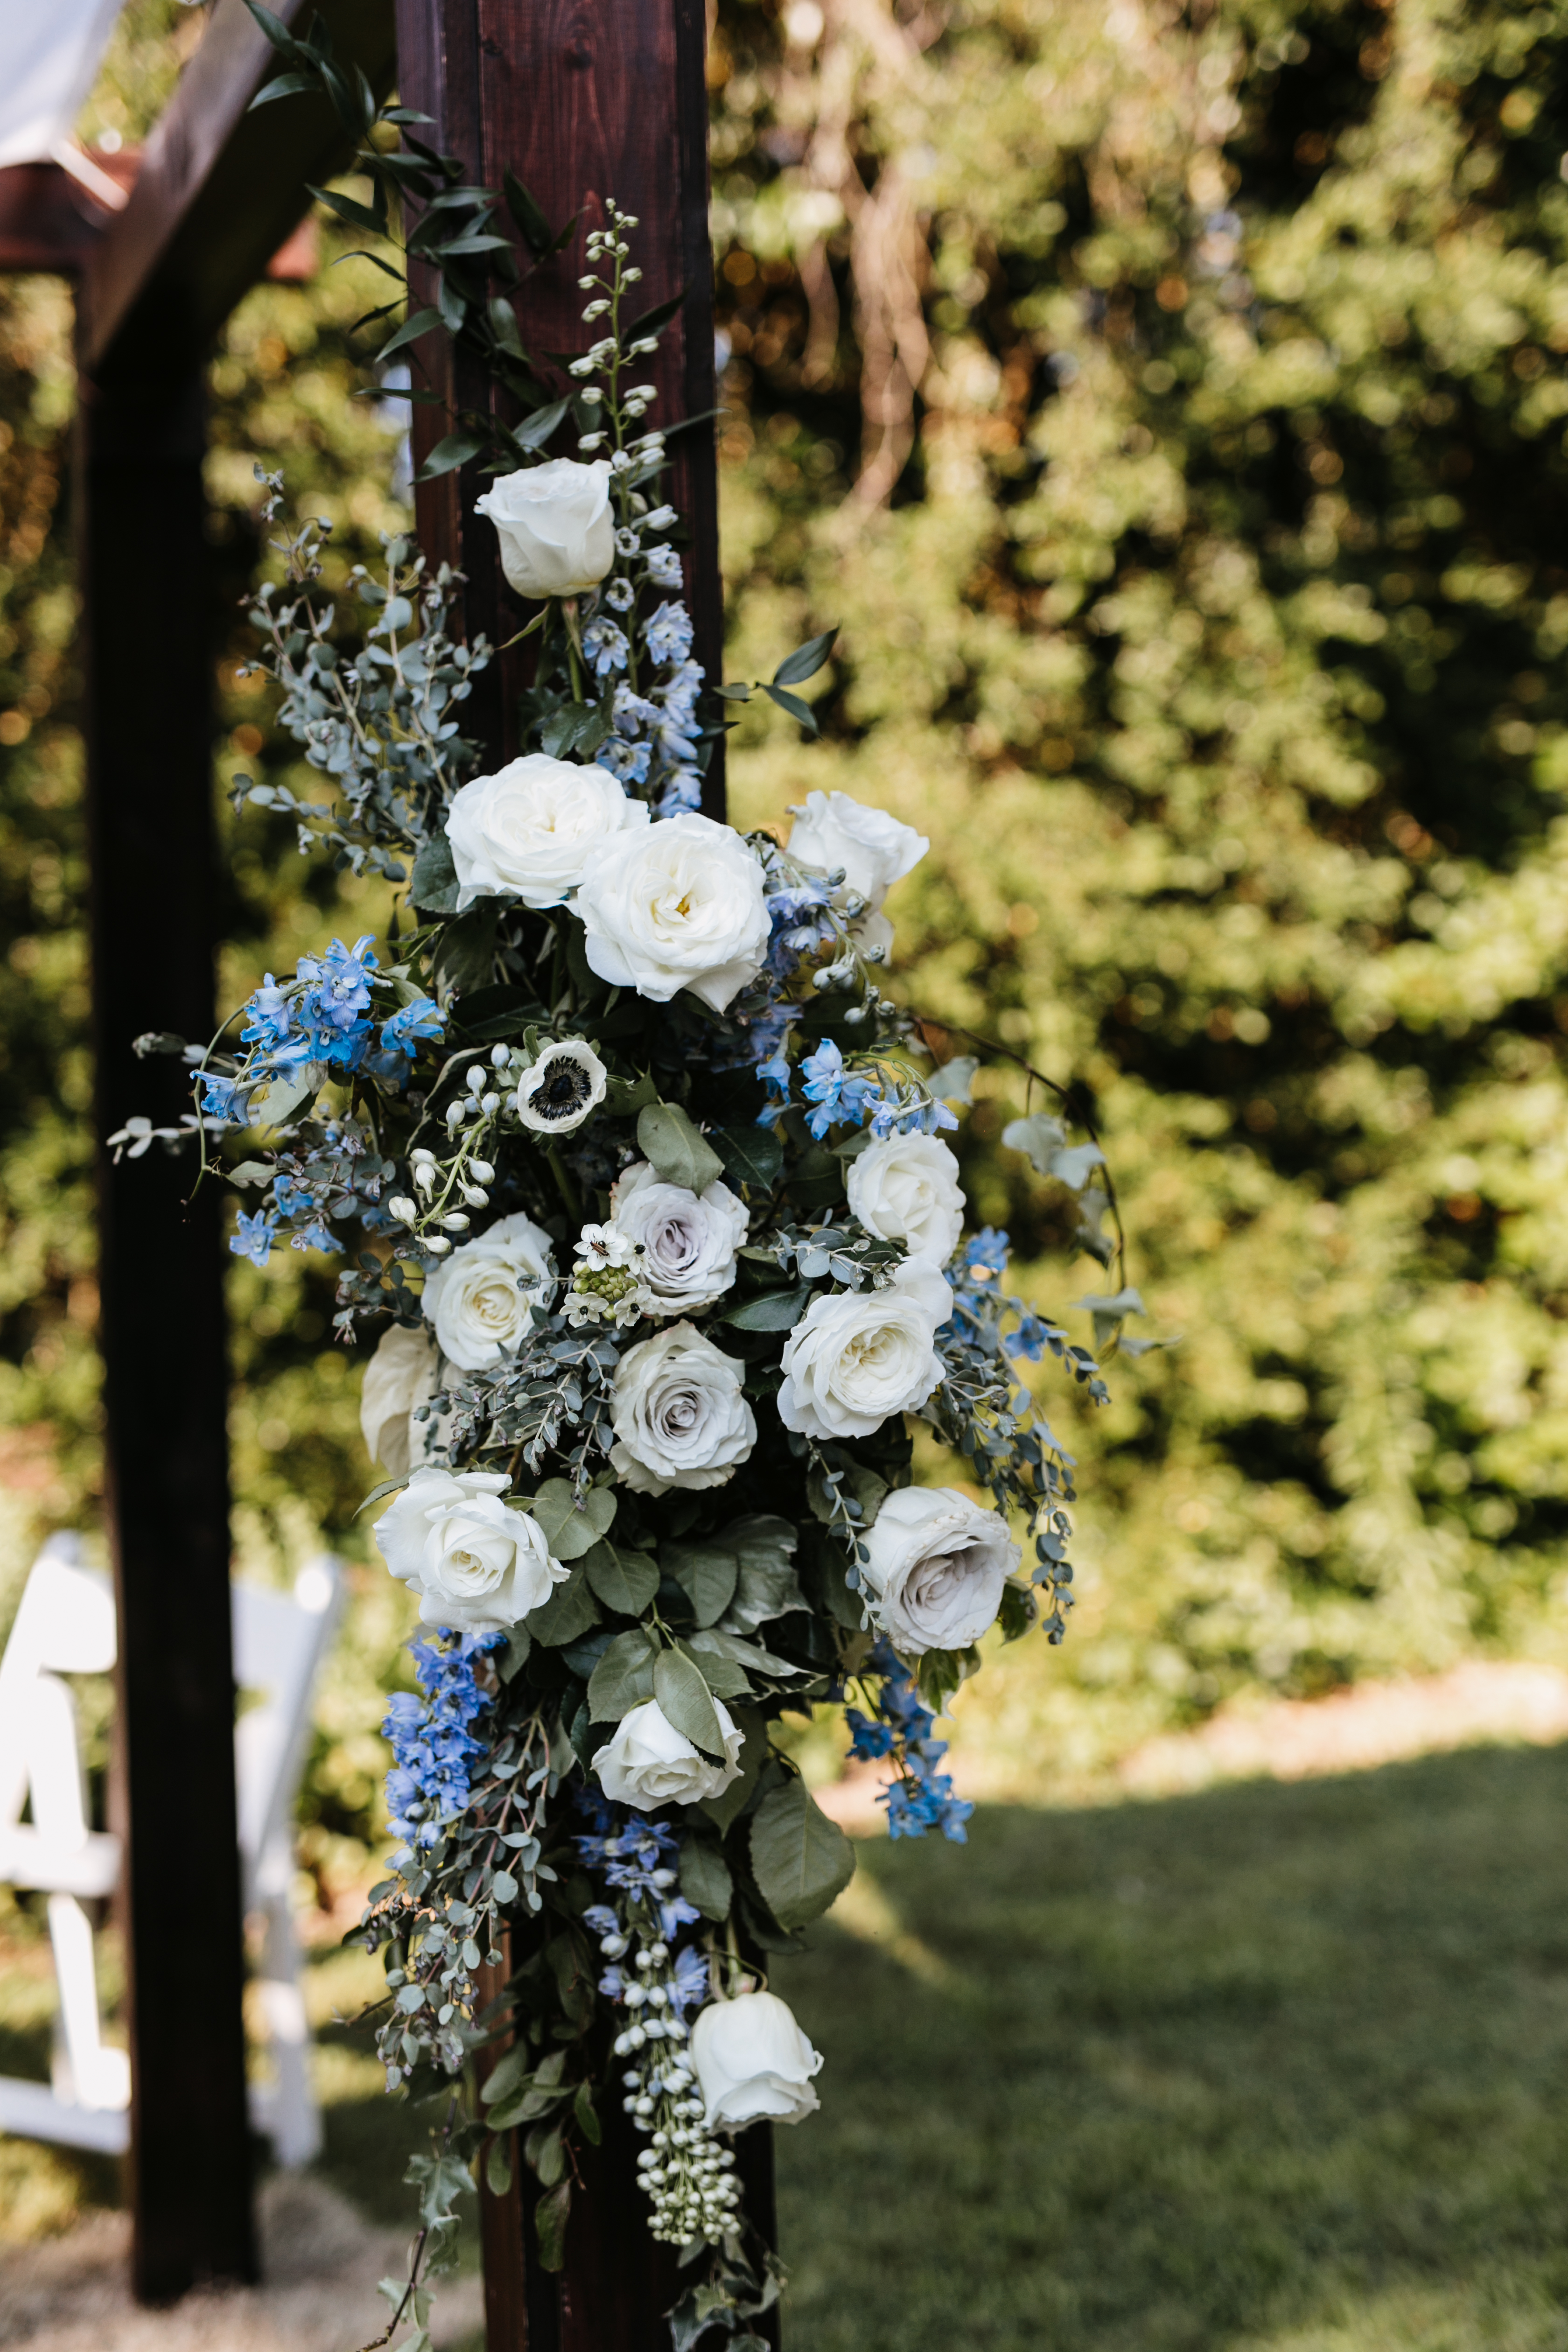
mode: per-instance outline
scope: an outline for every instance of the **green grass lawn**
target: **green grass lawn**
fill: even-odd
[[[1073,1811],[982,1811],[966,1849],[868,1842],[847,1907],[858,1933],[830,1922],[773,1979],[826,2055],[820,2115],[780,2137],[781,2228],[792,2280],[785,2328],[795,2352],[1485,2352],[1568,2351],[1568,1750],[1479,1750],[1293,1788],[1260,1782],[1172,1801]],[[328,2027],[321,2057],[331,2177],[380,2219],[406,2213],[396,2179],[415,2135],[352,2036]],[[7,2189],[24,2187],[19,2163],[102,2195],[100,2174],[5,2143]],[[319,1971],[317,2015],[354,2005],[357,1958],[342,1955]],[[12,2058],[37,2031],[13,2011]]]
[[[793,2278],[788,2339],[802,2352],[1185,2352],[1223,2346],[1282,2352],[1543,2352],[1568,2343],[1568,1752],[1482,1750],[1297,1786],[1256,1783],[1180,1800],[1068,1813],[995,1809],[976,1815],[968,1849],[872,1843],[860,1855],[903,1938],[902,1958],[828,1927],[811,1957],[774,1979],[825,2055],[822,2115],[780,2137],[782,2235]]]

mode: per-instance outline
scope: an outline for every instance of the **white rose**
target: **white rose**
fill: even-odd
[[[426,1328],[395,1325],[384,1332],[363,1377],[359,1421],[367,1452],[394,1477],[406,1477],[414,1459],[426,1451],[431,1421],[414,1422],[413,1409],[428,1399],[437,1385],[439,1353]]]
[[[594,1768],[608,1798],[645,1811],[668,1802],[696,1802],[716,1797],[738,1777],[744,1737],[721,1701],[713,1702],[724,1744],[725,1764],[712,1764],[668,1719],[652,1698],[629,1710],[611,1740],[596,1753]]]
[[[793,2125],[818,2108],[819,2101],[810,2084],[824,2063],[784,2002],[771,1992],[756,1991],[704,2006],[693,2024],[689,2051],[705,2104],[707,2127],[737,2126],[763,2117]]]
[[[651,816],[645,803],[632,800],[607,770],[531,753],[514,760],[493,775],[478,777],[458,791],[444,824],[458,880],[459,911],[482,896],[510,896],[534,910],[557,908],[581,881],[588,852],[611,834],[647,826]]]
[[[442,1351],[450,1362],[468,1371],[488,1369],[518,1346],[529,1328],[530,1304],[540,1297],[551,1276],[551,1240],[525,1213],[519,1213],[500,1221],[479,1238],[459,1247],[426,1279],[423,1301],[425,1316],[433,1326]]]
[[[505,1474],[447,1471],[427,1465],[418,1470],[375,1526],[375,1538],[390,1571],[421,1592],[421,1622],[475,1631],[495,1630],[515,1623],[544,1601],[571,1571],[551,1557],[543,1534],[531,1516],[507,1507],[500,1498],[510,1484]]]
[[[945,1143],[934,1137],[909,1133],[873,1142],[849,1162],[847,1188],[850,1210],[868,1233],[886,1240],[904,1243],[909,1252],[944,1264],[958,1243],[966,1209],[954,1156]]]
[[[634,1491],[659,1495],[674,1487],[695,1489],[722,1486],[752,1452],[757,1434],[753,1414],[742,1393],[740,1365],[683,1320],[629,1349],[616,1369],[611,1420],[617,1441],[610,1454],[613,1466]]]
[[[746,1207],[721,1181],[712,1181],[700,1196],[689,1189],[659,1181],[652,1166],[643,1161],[621,1175],[610,1195],[614,1231],[641,1254],[624,1262],[636,1266],[644,1312],[655,1317],[680,1314],[712,1303],[732,1286],[736,1271],[736,1250],[746,1239],[750,1223]]]
[[[503,572],[513,591],[529,599],[578,595],[597,585],[611,570],[615,558],[615,532],[609,489],[611,468],[606,459],[591,464],[561,458],[498,478],[475,505],[497,527]]]
[[[684,813],[641,832],[618,834],[605,841],[589,857],[574,910],[584,923],[586,960],[596,976],[661,1003],[688,988],[717,1013],[763,966],[771,933],[760,862],[735,831],[699,814]]]
[[[778,1411],[784,1427],[819,1438],[869,1434],[892,1413],[913,1409],[925,1402],[942,1378],[942,1368],[934,1348],[934,1331],[952,1316],[952,1294],[937,1266],[928,1259],[906,1259],[887,1287],[816,1297],[785,1344],[781,1362],[785,1376],[778,1393]]]
[[[978,1506],[956,1489],[910,1487],[889,1493],[863,1541],[869,1557],[860,1569],[876,1620],[900,1654],[912,1659],[931,1649],[956,1650],[969,1646],[995,1621],[1006,1579],[1018,1568],[1021,1553],[998,1513]]]
[[[815,790],[796,815],[788,844],[789,856],[805,867],[826,874],[842,867],[847,886],[878,910],[890,885],[911,870],[930,847],[929,840],[883,811],[863,805],[844,793]]]

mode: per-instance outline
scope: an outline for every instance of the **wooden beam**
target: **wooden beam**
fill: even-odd
[[[609,195],[639,218],[640,308],[650,308],[686,288],[687,300],[648,367],[660,396],[647,422],[668,427],[715,406],[703,0],[396,0],[400,95],[434,118],[438,129],[420,135],[463,160],[476,180],[499,188],[509,168],[531,191],[553,226],[581,213],[577,235],[563,253],[531,273],[517,299],[524,344],[536,353],[582,349],[585,240]],[[473,464],[418,490],[419,540],[433,561],[448,560],[468,577],[468,627],[500,642],[515,633],[520,609],[500,572],[495,531],[473,509],[488,479]],[[713,426],[703,423],[675,438],[669,495],[691,528],[684,571],[697,657],[713,686],[721,678],[723,621]],[[519,651],[479,680],[469,712],[502,757],[515,754],[515,702],[526,655]],[[416,375],[457,408],[485,408],[495,400],[490,384],[454,361],[445,337],[431,334],[415,347]],[[412,435],[416,466],[449,425],[442,408],[416,407]],[[725,806],[721,741],[709,772],[703,806],[721,818]]]
[[[79,272],[113,215],[96,203],[58,163],[44,161],[0,168],[0,272],[42,272],[74,277]]]
[[[461,158],[472,179],[498,188],[510,168],[558,226],[580,213],[577,236],[560,256],[531,273],[517,299],[523,343],[535,353],[583,349],[584,243],[609,196],[638,217],[639,310],[687,289],[687,301],[647,370],[660,394],[649,422],[668,427],[715,406],[711,257],[709,244],[705,28],[701,0],[397,0],[400,97],[434,119],[428,142]],[[534,2255],[530,2217],[536,2185],[523,2170],[504,2200],[481,2189],[488,2352],[668,2352],[667,2312],[683,2284],[672,2251],[653,2242],[634,2168],[637,2142],[621,2110],[618,2083],[608,2096],[604,2146],[586,2152],[560,2274],[542,2272]],[[495,530],[473,509],[488,478],[471,466],[417,489],[419,542],[432,561],[448,561],[467,576],[464,626],[499,642],[514,634],[520,609],[501,574]],[[706,422],[675,439],[670,496],[692,530],[683,562],[697,656],[713,685],[721,677],[722,626],[713,427]],[[498,762],[518,751],[516,706],[523,654],[493,665],[478,685],[466,719]],[[416,346],[416,373],[455,409],[489,407],[492,388],[437,335]],[[752,2220],[773,2239],[771,2127],[759,2124],[741,2137],[737,2151]],[[449,426],[442,408],[416,406],[412,428],[416,462]],[[724,814],[722,758],[710,770],[704,806]]]
[[[352,146],[325,97],[300,96],[249,115],[250,100],[282,62],[239,0],[217,0],[205,36],[148,142],[132,199],[93,248],[84,267],[79,301],[79,350],[81,367],[91,375],[112,364],[115,350],[140,327],[156,336],[174,366],[204,355],[219,325],[287,239],[309,204],[306,183],[321,183],[344,166]],[[387,0],[275,0],[273,13],[289,25],[317,9],[329,25],[340,60],[361,66],[379,97],[390,88],[395,58],[393,22]]]

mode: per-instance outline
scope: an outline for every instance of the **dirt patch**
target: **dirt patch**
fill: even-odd
[[[374,2229],[325,2183],[299,2176],[279,2176],[265,2185],[259,2201],[265,2283],[257,2288],[195,2292],[170,2310],[146,2311],[132,2303],[128,2285],[129,2216],[98,2212],[58,2238],[0,2253],[0,2347],[26,2346],[29,2352],[351,2352],[380,2333],[388,2313],[375,2291],[377,2278],[401,2269],[407,2242],[402,2234]],[[477,2331],[483,2316],[479,2280],[446,2281],[436,2296],[432,2332],[437,2345],[454,2345]]]

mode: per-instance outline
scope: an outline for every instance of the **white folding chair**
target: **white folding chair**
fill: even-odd
[[[0,1668],[0,1881],[46,1893],[59,1995],[51,2086],[0,2077],[0,2130],[117,2154],[128,2145],[129,2065],[124,2053],[102,2043],[90,1929],[80,1898],[108,1895],[119,1878],[119,1840],[88,1827],[73,1697],[64,1675],[109,1672],[117,1654],[114,1602],[108,1579],[80,1567],[78,1538],[55,1536],[34,1564]],[[341,1607],[341,1569],[327,1556],[301,1570],[291,1598],[237,1584],[233,1588],[235,1680],[254,1700],[236,1723],[238,1826],[247,1907],[263,1917],[260,1987],[277,2081],[252,2090],[252,2116],[286,2166],[307,2163],[321,2146],[320,2120],[309,2076],[309,2040],[291,1903],[293,1810],[310,1732],[311,1692]],[[20,1819],[30,1794],[32,1822]]]

